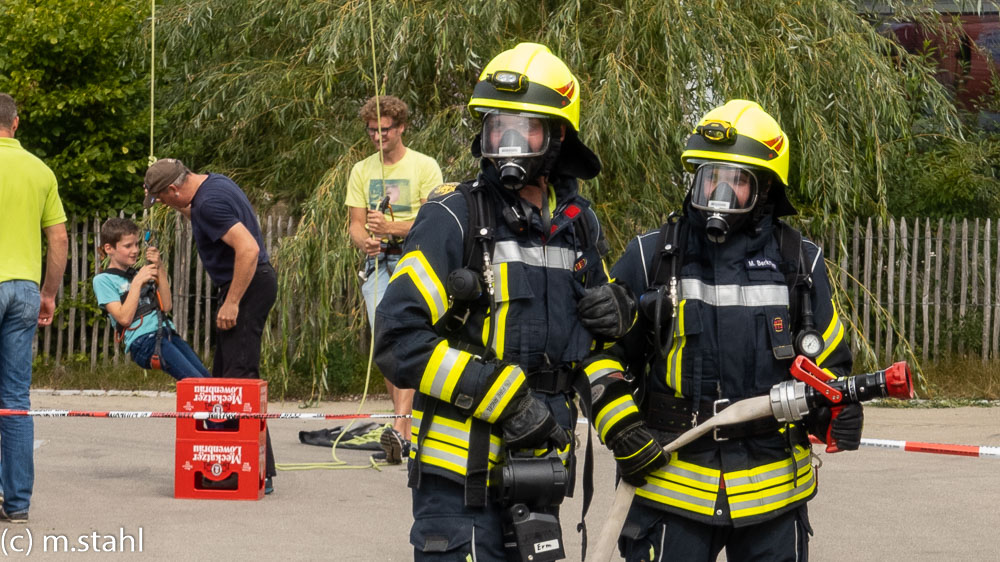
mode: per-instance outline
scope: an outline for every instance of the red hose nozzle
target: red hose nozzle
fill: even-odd
[[[914,395],[911,372],[906,362],[897,362],[885,370],[886,389],[889,397],[905,400],[912,399]]]

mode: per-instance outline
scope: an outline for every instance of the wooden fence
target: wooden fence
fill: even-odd
[[[984,362],[1000,355],[1000,270],[1000,221],[993,219],[952,221],[902,218],[897,220],[855,222],[852,234],[844,245],[846,252],[839,251],[839,244],[829,239],[823,246],[832,276],[839,276],[839,285],[845,293],[840,300],[845,306],[841,314],[853,324],[855,349],[862,340],[868,342],[876,357],[883,361],[901,358],[902,337],[909,342],[914,353],[924,360],[958,354],[979,355]]]
[[[984,361],[1000,357],[1000,219],[950,221],[921,219],[892,219],[886,222],[869,220],[855,223],[852,234],[842,241],[829,238],[821,242],[833,280],[840,289],[841,314],[851,325],[849,333],[856,350],[865,341],[880,362],[902,357],[903,338],[911,344],[915,354],[925,360],[954,354],[979,355]],[[101,220],[69,221],[70,250],[66,281],[57,302],[62,311],[54,325],[39,331],[36,351],[61,363],[69,357],[78,362],[88,360],[92,370],[100,363],[120,361],[120,351],[105,316],[97,308],[90,282],[98,267],[96,234]],[[176,218],[171,268],[175,323],[178,331],[204,359],[208,356],[213,337],[214,313],[211,284],[192,245],[189,222]],[[295,234],[295,218],[272,215],[260,218],[266,247],[271,253],[281,237]]]
[[[68,358],[77,363],[89,360],[92,371],[100,363],[119,363],[123,347],[115,342],[114,334],[106,315],[98,308],[91,284],[93,277],[100,269],[98,238],[103,219],[79,220],[74,217],[67,222],[69,241],[69,257],[64,286],[60,288],[56,306],[61,310],[53,325],[40,330],[36,337],[35,350],[60,365]],[[173,249],[166,257],[170,268],[174,323],[178,332],[205,361],[208,357],[212,342],[215,310],[212,285],[193,246],[190,223],[177,214],[175,218]],[[280,215],[258,216],[266,249],[271,255],[281,237],[294,235],[296,222],[294,218]]]

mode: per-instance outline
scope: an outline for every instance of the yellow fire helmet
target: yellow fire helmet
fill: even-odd
[[[485,113],[495,111],[561,118],[571,125],[574,131],[579,131],[580,99],[580,83],[564,62],[553,54],[546,46],[534,43],[521,43],[512,49],[502,52],[490,61],[483,70],[468,105],[471,111]]]
[[[755,102],[744,100],[733,100],[708,112],[694,129],[681,156],[682,165],[689,172],[693,172],[698,165],[707,161],[725,161],[770,170],[784,186],[788,186],[789,156],[790,143],[777,121]]]

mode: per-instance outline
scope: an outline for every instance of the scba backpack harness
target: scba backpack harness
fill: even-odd
[[[493,352],[494,330],[490,330],[484,348],[458,341],[454,337],[467,322],[474,306],[485,298],[489,300],[489,309],[494,310],[493,292],[494,286],[492,258],[496,240],[496,204],[502,204],[501,215],[507,228],[517,236],[528,231],[532,211],[522,199],[499,203],[478,181],[469,181],[438,193],[442,196],[456,190],[465,198],[469,219],[463,243],[463,267],[451,272],[445,282],[450,306],[436,327],[436,331],[464,350],[481,356],[485,360],[495,359]],[[473,417],[473,430],[469,445],[469,457],[465,488],[465,501],[468,506],[484,506],[487,493],[487,472],[490,428],[487,423]],[[607,241],[596,233],[588,220],[588,211],[571,202],[561,212],[570,219],[581,256],[576,265],[577,272],[582,272],[590,260],[591,266],[602,263],[609,250]],[[534,376],[531,384],[546,387],[542,392],[575,391],[586,414],[590,416],[590,392],[588,379],[578,369],[553,369],[546,377]],[[584,455],[583,488],[583,520],[593,496],[593,450],[590,432]],[[541,218],[544,231],[555,230],[547,205],[542,204]],[[593,287],[600,276],[584,274],[582,280],[585,288]],[[519,473],[520,459],[508,458],[509,474]],[[420,485],[420,463],[411,474],[411,485]],[[431,419],[437,402],[431,400],[423,419]],[[577,529],[583,533],[584,549],[586,544],[586,528],[582,520]],[[417,445],[419,451],[424,434],[420,433]],[[573,485],[567,482],[566,490]]]
[[[642,365],[644,370],[658,360],[666,363],[665,350],[677,329],[680,274],[683,264],[690,227],[682,216],[672,213],[660,229],[645,292],[639,298],[639,308],[650,326],[645,335],[650,341],[652,351],[645,357]],[[814,360],[823,350],[823,337],[814,325],[810,293],[813,286],[812,271],[807,269],[802,236],[799,231],[780,221],[776,221],[773,234],[779,246],[780,260],[777,268],[783,275],[789,294],[789,316],[793,340],[781,342],[772,341],[772,351],[776,359],[793,359],[797,353]],[[714,412],[704,412],[701,406],[701,381],[696,371],[690,405],[686,405],[672,395],[653,392],[646,389],[644,373],[629,373],[628,377],[635,386],[636,396],[650,416],[647,420],[658,420],[654,427],[676,431],[681,431],[695,426],[703,417],[710,417]],[[740,431],[729,431],[732,436],[770,431],[770,424],[746,424]]]
[[[126,332],[139,328],[147,315],[152,312],[157,312],[157,328],[155,334],[155,345],[154,352],[150,359],[150,367],[155,370],[162,370],[166,365],[161,354],[161,342],[167,328],[167,314],[163,312],[158,287],[155,282],[149,282],[144,285],[140,291],[139,302],[133,318],[139,318],[139,325],[134,328],[127,326],[117,325],[115,329],[115,343],[121,342]],[[118,268],[106,268],[103,272],[123,278],[130,284],[138,272],[134,267],[126,270]],[[120,294],[120,302],[124,304],[128,296],[128,292]],[[102,307],[108,315],[109,319],[114,320],[106,308]]]
[[[672,212],[659,231],[651,269],[652,274],[647,280],[647,291],[640,296],[640,310],[652,326],[652,338],[654,351],[662,360],[664,347],[673,332],[673,322],[677,315],[680,273],[690,227],[681,215]],[[806,271],[804,254],[802,248],[803,237],[798,230],[776,219],[774,232],[781,256],[779,267],[789,291],[789,316],[792,320],[792,331],[796,334],[793,349],[775,350],[776,357],[792,359],[797,353],[814,359],[822,350],[822,339],[814,325],[810,294],[813,283],[811,271]],[[816,348],[814,340],[819,336],[820,348]]]

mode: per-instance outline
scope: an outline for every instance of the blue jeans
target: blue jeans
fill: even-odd
[[[30,410],[30,388],[32,373],[32,344],[36,329],[40,307],[40,292],[37,284],[31,281],[14,280],[0,283],[0,408],[23,410]],[[4,510],[9,513],[23,512],[28,510],[33,487],[34,475],[33,452],[34,435],[33,418],[25,416],[1,416],[0,421],[0,477],[4,490]]]
[[[184,340],[173,330],[165,329],[160,346],[160,358],[162,370],[177,380],[188,378],[210,377],[211,375],[198,356]],[[130,347],[130,354],[134,362],[144,369],[151,369],[151,359],[156,350],[156,334],[152,333],[140,337],[133,341]]]
[[[401,256],[397,254],[389,255],[379,254],[378,269],[374,271],[374,259],[370,258],[365,261],[365,269],[371,269],[368,275],[368,279],[364,282],[361,287],[366,306],[370,327],[374,321],[375,309],[383,297],[390,278]]]

